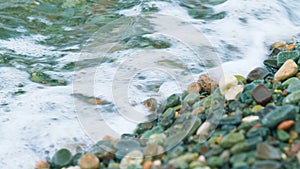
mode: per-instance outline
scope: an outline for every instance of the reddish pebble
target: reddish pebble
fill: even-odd
[[[295,123],[295,121],[291,120],[286,120],[288,121],[284,121],[280,123],[277,127],[277,130],[289,130]]]
[[[213,80],[209,77],[207,75],[203,74],[204,75],[200,75],[199,78],[199,82],[204,91],[205,91],[210,94],[212,92],[218,87],[218,83],[217,82]]]
[[[252,128],[252,129],[256,129],[261,127],[261,125],[262,124],[259,123],[255,124]]]
[[[42,160],[41,160],[37,162],[35,168],[36,169],[50,169],[50,165],[46,162]]]
[[[146,161],[145,163],[144,161],[143,168],[144,169],[150,169],[152,167],[153,163],[150,161]]]
[[[194,82],[190,84],[187,89],[188,93],[199,93],[200,92],[202,88],[198,82]]]

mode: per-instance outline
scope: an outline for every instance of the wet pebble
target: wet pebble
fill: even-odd
[[[203,89],[205,91],[210,94],[211,93],[218,87],[218,83],[212,79],[208,76],[204,74],[199,76],[199,80],[198,81],[201,86]]]
[[[95,155],[91,154],[88,154],[90,153],[84,155],[80,158],[79,163],[79,165],[81,169],[98,169],[100,165],[100,161],[99,160]]]
[[[202,89],[201,85],[197,82],[192,82],[194,83],[189,84],[187,89],[188,93],[199,93]]]
[[[261,84],[259,85],[253,89],[252,93],[251,94],[256,103],[264,106],[265,105],[269,102],[272,98],[273,91],[269,90],[264,84]]]
[[[280,152],[274,147],[268,144],[269,143],[261,142],[263,143],[258,143],[256,147],[256,157],[263,160],[280,160],[281,158]]]
[[[262,161],[258,161],[253,164],[252,168],[259,169],[281,169],[281,163],[276,161],[266,160]]]
[[[230,133],[226,135],[225,135],[222,139],[220,143],[221,146],[225,148],[229,148],[236,144],[237,143],[242,141],[246,139],[245,138],[243,134],[241,133]]]
[[[288,121],[284,121],[280,123],[277,127],[277,130],[289,130],[295,123],[295,121],[293,120],[286,120]]]
[[[287,79],[295,75],[298,71],[298,65],[292,60],[290,59],[286,61],[280,68],[276,73],[274,76],[274,82],[282,81]]]
[[[143,160],[143,153],[140,151],[134,150],[136,151],[133,151],[125,155],[123,159],[121,160],[120,164],[120,168],[123,169],[127,169],[129,166],[134,165],[140,165]]]
[[[258,67],[256,68],[250,72],[247,76],[247,81],[250,82],[254,81],[255,80],[261,80],[265,78],[265,77],[269,75],[269,71],[264,68],[260,67]]]

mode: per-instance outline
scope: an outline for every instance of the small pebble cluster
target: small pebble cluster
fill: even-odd
[[[121,138],[115,139],[108,136],[88,149],[73,154],[67,149],[59,149],[50,160],[37,162],[36,169],[97,169],[101,168],[116,169],[233,169],[297,169],[300,165],[300,110],[300,75],[299,71],[300,59],[300,45],[296,40],[288,42],[280,41],[272,45],[269,56],[264,62],[265,67],[254,68],[245,78],[239,75],[225,75],[217,82],[206,75],[200,75],[199,80],[190,84],[184,93],[171,95],[164,103],[158,105],[155,99],[146,100],[144,105],[154,112],[148,116],[150,121],[138,124],[134,132],[129,134],[123,134]]]

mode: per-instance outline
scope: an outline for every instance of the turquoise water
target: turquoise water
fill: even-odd
[[[48,0],[12,0],[6,1],[0,0],[0,124],[0,168],[33,168],[34,162],[52,155],[56,148],[65,147],[76,150],[75,144],[81,144],[84,149],[94,141],[101,138],[107,134],[118,135],[132,130],[136,122],[127,123],[123,121],[116,112],[116,96],[114,90],[114,79],[117,71],[125,73],[117,79],[126,79],[126,75],[130,74],[131,81],[128,89],[128,103],[137,111],[146,114],[141,102],[150,97],[163,99],[172,93],[182,90],[172,75],[164,72],[163,70],[175,69],[174,74],[190,75],[195,77],[204,72],[214,64],[196,60],[191,49],[193,37],[197,37],[191,30],[198,30],[200,35],[204,36],[206,45],[214,49],[215,59],[223,66],[218,68],[221,72],[246,75],[251,69],[260,65],[267,52],[267,46],[278,40],[291,38],[299,33],[300,4],[293,0],[275,0],[265,1],[249,0],[245,1],[233,0],[185,0],[181,1],[155,0],[146,0],[142,1],[132,0],[66,0],[62,1]],[[132,55],[146,58],[135,63],[132,67],[154,61],[159,65],[164,67],[162,71],[147,69],[137,73],[129,71],[129,65],[122,67]],[[129,24],[138,17],[145,17],[171,16],[175,18],[166,23],[164,35],[156,34],[154,30],[158,26],[148,20],[140,20],[136,27]],[[149,50],[167,52],[171,56],[160,60],[147,54]],[[184,35],[178,40],[176,33],[183,31]],[[180,27],[179,23],[184,23],[190,27]],[[185,44],[183,39],[188,39],[190,43]],[[95,96],[100,104],[95,105]],[[99,40],[95,44],[92,39]],[[203,45],[199,38],[199,46]],[[169,59],[175,56],[179,59]]]

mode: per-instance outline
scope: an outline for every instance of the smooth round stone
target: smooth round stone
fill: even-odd
[[[258,143],[256,147],[256,157],[263,160],[280,160],[281,158],[280,152],[274,147],[264,142],[260,143]]]
[[[180,95],[178,94],[173,94],[167,98],[166,103],[166,109],[172,107],[173,107],[180,104]]]
[[[247,79],[240,75],[235,75],[236,79],[240,82],[244,84],[248,83],[247,82]]]
[[[224,95],[228,92],[229,89],[238,85],[238,81],[236,77],[232,75],[224,75],[219,81],[219,85],[221,93]]]
[[[126,169],[131,165],[140,165],[143,160],[143,153],[140,151],[136,150],[131,152],[130,152],[121,160],[120,164],[120,168],[123,169],[123,168]]]
[[[242,120],[243,123],[249,123],[260,119],[259,116],[251,115],[250,116],[244,117]]]
[[[35,168],[36,169],[50,169],[50,164],[44,161],[41,160],[37,162]]]
[[[252,168],[259,169],[281,169],[281,163],[276,161],[265,160],[263,161],[259,161],[255,162],[252,166]]]
[[[222,139],[220,143],[221,146],[225,148],[229,148],[236,144],[237,143],[242,141],[246,139],[245,138],[243,134],[241,133],[230,133],[226,135],[225,135]]]
[[[202,89],[201,85],[197,82],[192,82],[194,83],[189,84],[187,90],[189,94],[192,93],[199,93]]]
[[[207,161],[207,165],[213,168],[215,168],[222,167],[224,163],[222,159],[221,158],[217,156],[212,156],[214,157],[210,157]]]
[[[269,129],[264,127],[260,127],[258,128],[250,129],[246,134],[247,138],[252,138],[257,136],[264,137],[264,138],[268,136],[271,133]]]
[[[264,63],[263,61],[264,65],[268,66],[272,68],[279,68],[277,65],[277,59],[266,59],[265,61],[264,59]]]
[[[72,160],[72,155],[70,151],[66,149],[61,149],[55,153],[52,160],[55,166],[59,168],[65,167],[71,164]]]
[[[202,89],[206,92],[210,94],[211,93],[217,88],[218,84],[217,82],[216,82],[208,76],[204,74],[203,74],[199,76],[199,82],[202,87]]]
[[[258,67],[256,68],[250,72],[247,76],[247,82],[251,82],[255,80],[262,80],[267,76],[269,75],[269,71],[264,68],[260,67]]]
[[[197,135],[204,136],[208,136],[211,125],[212,124],[208,121],[205,121],[198,129],[196,133]]]
[[[192,105],[196,102],[200,100],[200,94],[198,93],[193,93],[189,94],[184,98],[183,103],[184,104]]]
[[[286,42],[284,41],[280,41],[273,43],[270,48],[272,50],[276,48],[278,49],[282,49],[286,47]]]
[[[300,102],[300,90],[298,91],[296,91],[290,94],[286,97],[284,98],[283,103],[284,104],[296,104]]]
[[[157,144],[161,145],[165,143],[166,139],[167,138],[165,134],[161,133],[159,134],[155,134],[151,135],[147,143],[150,144]]]
[[[150,98],[144,101],[145,108],[146,107],[147,107],[149,111],[155,111],[157,107],[157,102],[155,98]]]
[[[277,107],[273,110],[272,110],[265,115],[262,119],[262,125],[266,127],[271,128],[275,127],[281,122],[287,120],[292,120],[296,117],[295,116],[299,111],[299,107],[292,105],[282,105],[284,106]]]
[[[269,102],[272,98],[273,91],[269,90],[264,84],[261,84],[259,85],[253,89],[252,93],[251,94],[256,103],[264,106],[265,105]]]
[[[289,140],[290,139],[290,135],[286,132],[283,130],[277,130],[277,136],[279,140],[284,142]]]
[[[274,77],[274,82],[284,81],[285,80],[295,75],[298,71],[298,65],[292,60],[290,59],[286,61],[275,74]]]
[[[239,154],[232,155],[229,160],[230,163],[233,164],[237,162],[244,161],[246,161],[247,157],[247,153],[237,153]]]
[[[286,88],[292,83],[297,82],[295,81],[300,81],[297,77],[293,77],[288,79],[282,83],[282,87]]]
[[[279,67],[285,63],[283,62],[285,62],[290,59],[295,60],[293,61],[297,61],[299,59],[299,55],[298,51],[284,51],[280,52],[277,56],[277,64]]]
[[[291,82],[288,86],[288,87],[286,91],[289,93],[294,93],[292,92],[299,91],[300,89],[300,80],[296,80],[298,81]]]
[[[226,100],[235,100],[237,99],[237,95],[238,96],[242,93],[244,89],[243,85],[239,85],[235,86],[229,89],[225,94],[225,96],[224,94]]]
[[[100,161],[99,160],[95,155],[88,153],[89,154],[85,154],[80,158],[79,163],[79,165],[81,169],[98,169],[100,165]]]

